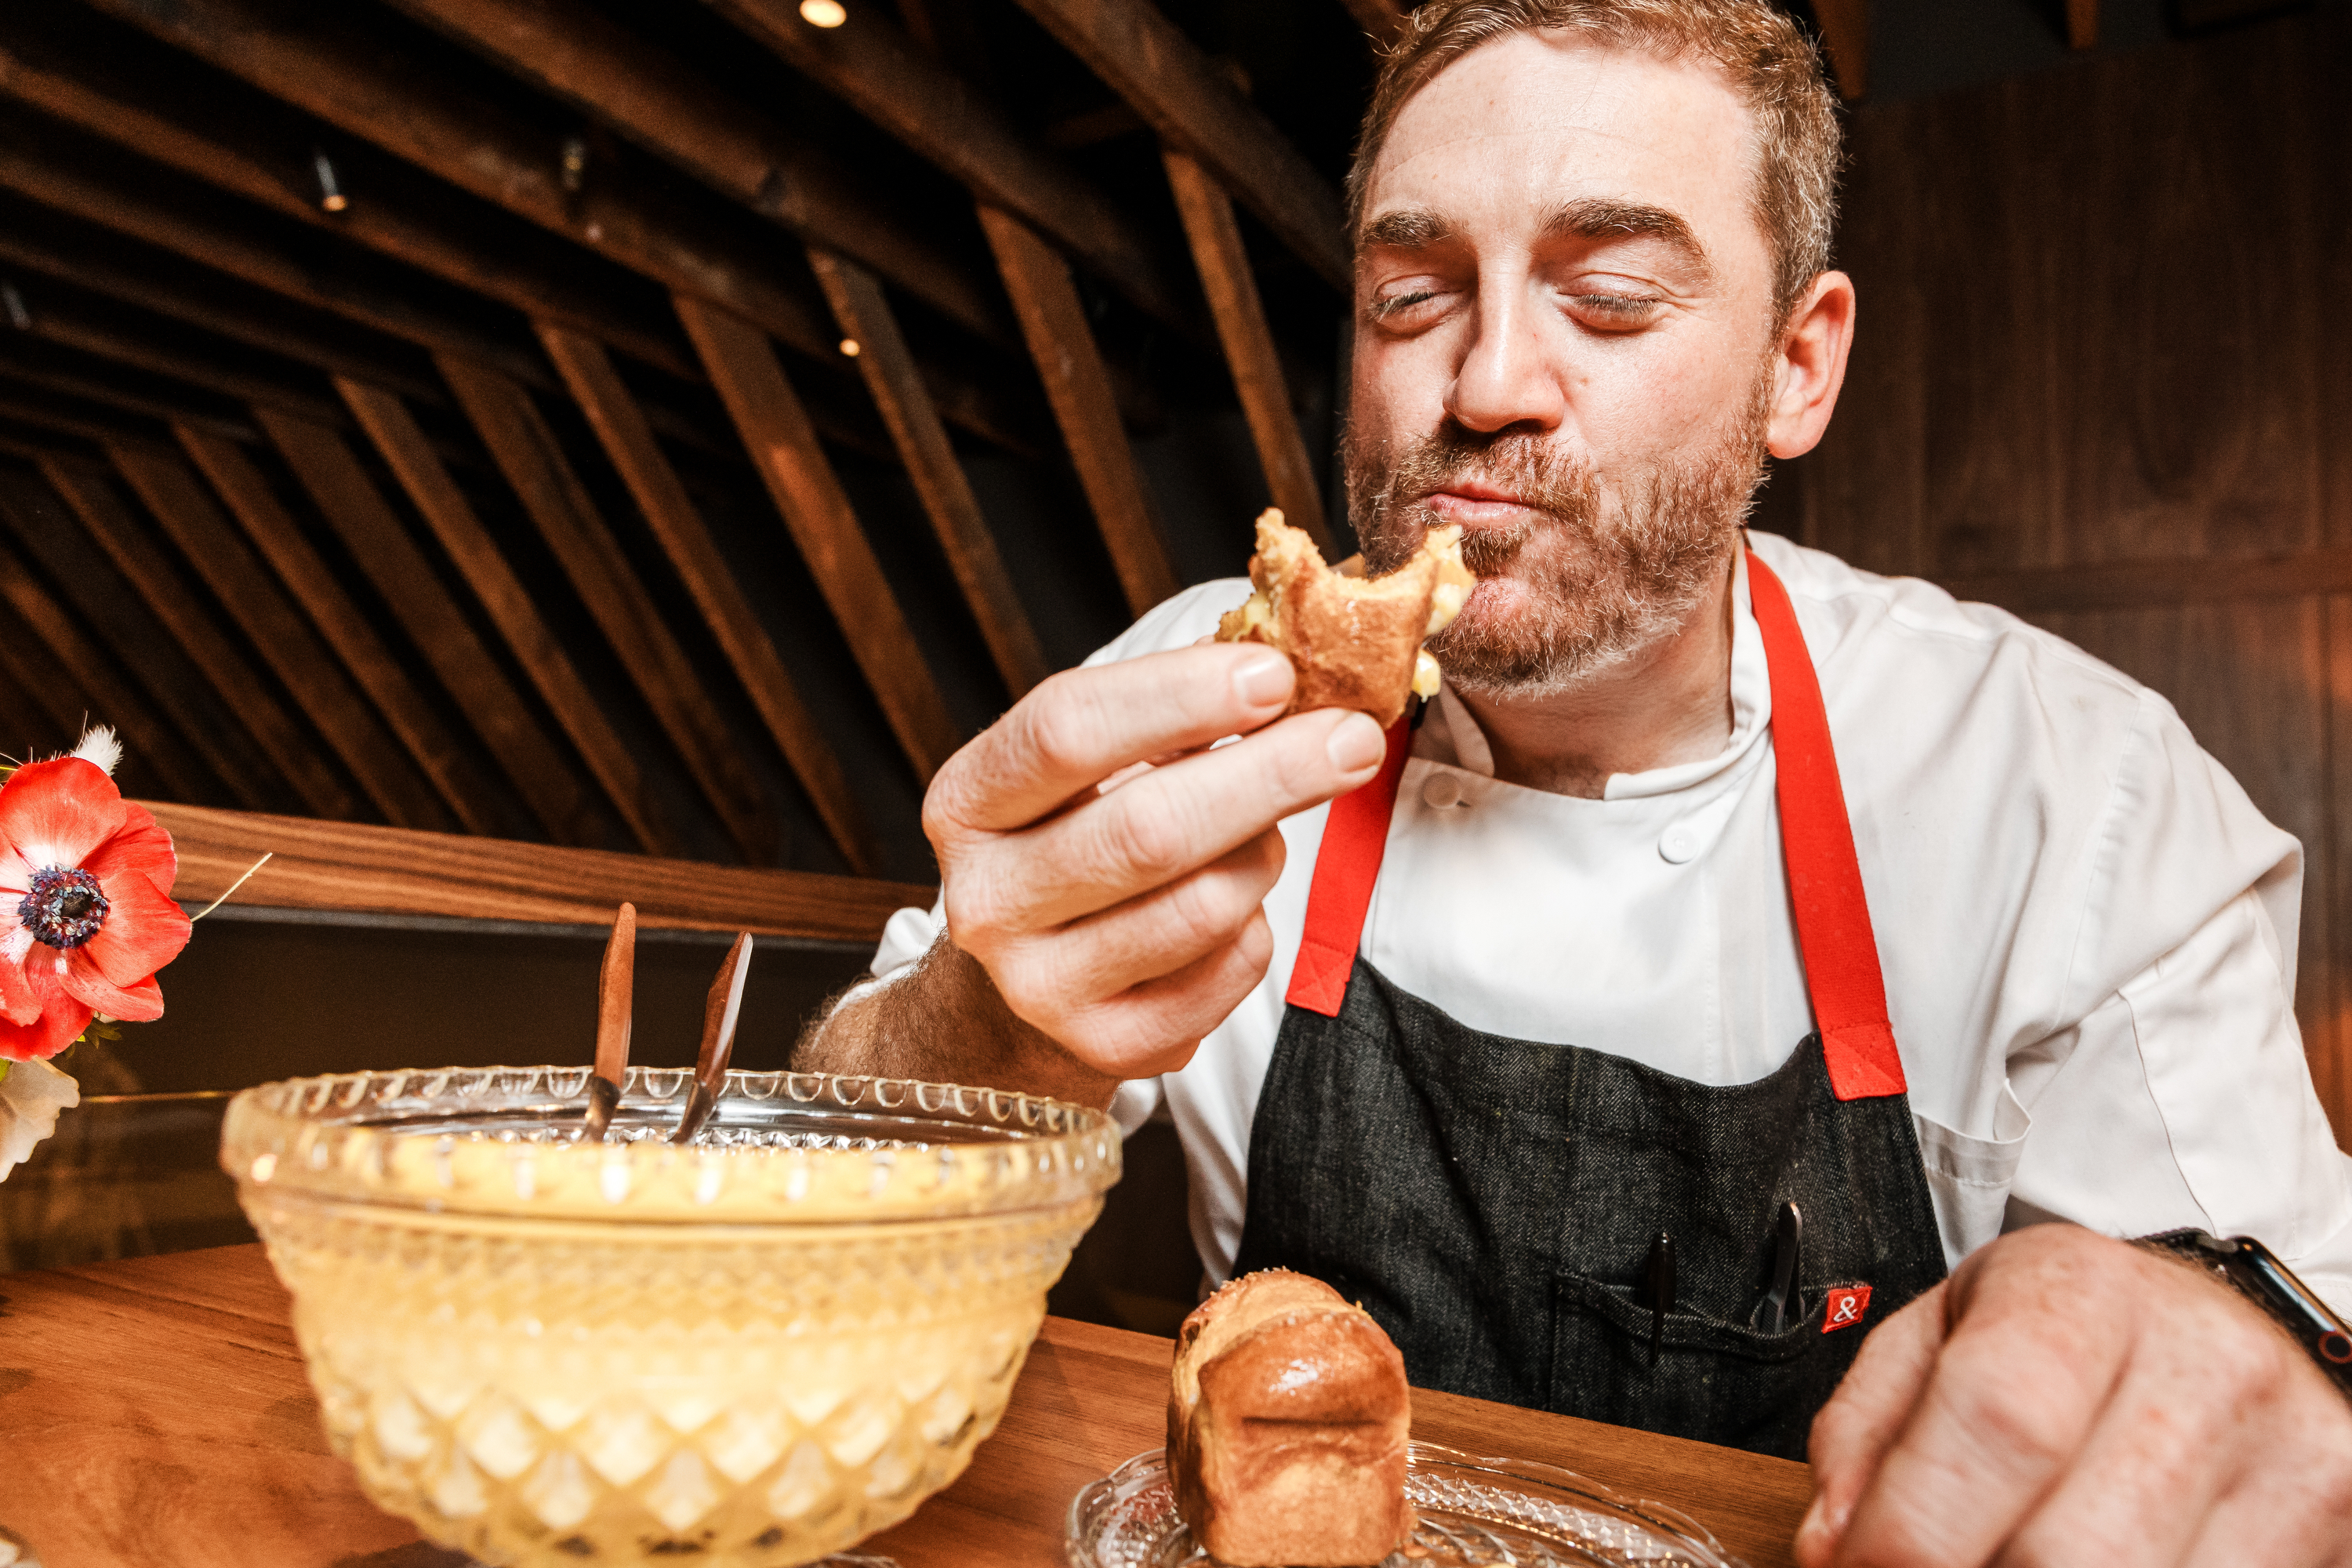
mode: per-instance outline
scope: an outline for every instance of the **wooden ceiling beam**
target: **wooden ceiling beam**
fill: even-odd
[[[321,757],[315,739],[279,702],[261,677],[168,562],[165,552],[154,548],[100,464],[53,456],[41,460],[41,472],[84,525],[84,529],[248,731],[309,811],[328,818],[349,818],[360,813],[361,804]]]
[[[1282,366],[1228,194],[1197,160],[1171,146],[1163,149],[1163,159],[1236,389],[1274,501],[1290,523],[1307,531],[1328,556],[1333,545],[1315,464],[1309,457],[1290,402]]]
[[[1081,484],[1108,551],[1131,614],[1139,616],[1176,592],[1180,585],[1156,523],[1152,520],[1105,366],[1066,263],[1017,217],[983,205],[982,219]]]
[[[387,501],[336,429],[281,411],[256,408],[255,416],[307,493],[383,598],[508,778],[557,844],[594,846],[603,839],[599,821],[570,760],[552,744]]]
[[[1814,0],[1813,10],[1829,58],[1830,70],[1842,99],[1850,102],[1862,99],[1867,91],[1870,26],[1870,0]]]
[[[569,247],[495,210],[463,216],[432,182],[370,149],[336,147],[332,154],[343,205],[331,213],[323,206],[315,159],[327,155],[320,126],[270,100],[226,107],[211,92],[193,102],[176,56],[153,39],[54,0],[14,0],[0,22],[0,92],[189,176],[515,308],[560,319],[650,364],[693,380],[691,353],[665,321],[633,321],[582,272]]]
[[[344,377],[336,387],[507,644],[509,648],[645,851],[676,856],[679,844],[664,820],[637,758],[612,724],[436,451],[403,401],[376,385]]]
[[[926,783],[962,741],[875,554],[767,338],[756,326],[698,300],[679,295],[674,304],[780,513],[796,542],[902,749]]]
[[[24,345],[0,337],[0,377],[163,423],[184,422],[227,440],[248,444],[257,441],[258,431],[242,417],[228,417],[194,402],[159,397],[82,372],[79,368],[35,360],[20,352]]]
[[[384,644],[317,552],[248,453],[231,444],[181,425],[174,429],[181,445],[241,523],[247,537],[261,554],[456,816],[467,831],[494,836],[505,826],[493,809],[488,782],[415,685],[404,660]]]
[[[277,783],[246,745],[233,712],[208,709],[200,679],[169,657],[168,637],[159,637],[121,595],[120,585],[103,576],[91,557],[84,531],[71,525],[72,510],[43,476],[10,468],[0,469],[0,509],[36,570],[56,586],[56,601],[99,641],[114,650],[134,684],[150,695],[204,765],[226,785],[229,797],[249,809],[266,807],[276,796]],[[126,626],[125,616],[142,624]]]
[[[239,366],[215,362],[156,341],[152,336],[121,331],[34,292],[25,296],[30,324],[26,330],[36,338],[150,374],[169,377],[218,395],[285,410],[324,422],[350,426],[348,418],[335,404],[270,376],[257,375]]]
[[[2095,48],[2098,41],[2100,12],[2099,0],[2066,0],[2065,16],[2069,47],[2079,51]]]
[[[66,752],[78,743],[85,717],[94,711],[75,684],[59,670],[45,667],[33,654],[30,636],[18,634],[13,616],[0,622],[0,677],[5,677],[10,689],[0,696],[0,754],[16,763]],[[24,728],[29,710],[48,720],[55,743],[44,749]]]
[[[451,407],[447,393],[437,380],[398,364],[391,353],[376,353],[334,342],[286,321],[284,313],[211,298],[184,272],[163,282],[113,256],[77,250],[32,235],[0,212],[0,260],[244,344],[309,364],[331,374],[352,376],[432,407]]]
[[[177,452],[146,443],[115,441],[106,447],[113,466],[199,574],[379,812],[402,826],[447,826],[449,816],[367,705],[366,700],[190,466]]]
[[[1165,142],[1194,157],[1318,275],[1342,293],[1352,289],[1352,264],[1340,195],[1214,63],[1191,42],[1148,0],[1017,0],[1026,11],[1141,114]]]
[[[869,121],[965,184],[977,199],[1015,213],[1146,312],[1189,335],[1203,335],[1196,310],[1171,258],[1076,171],[1027,137],[998,106],[949,66],[931,57],[868,8],[852,26],[825,29],[809,25],[791,0],[710,0],[717,9],[803,74],[848,102]],[[507,12],[532,12],[551,34],[561,0],[398,0],[405,5],[470,6],[494,3]],[[694,89],[697,79],[681,70],[667,86],[682,99]],[[829,250],[853,252],[827,238]]]
[[[268,243],[226,213],[196,211],[189,192],[163,193],[103,177],[42,133],[44,127],[14,107],[0,107],[0,184],[49,207],[166,249],[266,289],[437,352],[460,353],[533,385],[552,386],[554,377],[527,345],[488,334],[473,325],[414,302],[376,281],[316,264],[322,251],[301,258]]]
[[[781,284],[759,247],[713,224],[688,204],[608,170],[586,169],[577,190],[565,190],[557,153],[536,125],[445,80],[429,55],[406,46],[350,6],[320,7],[278,0],[185,0],[165,8],[130,0],[91,0],[92,4],[386,151],[675,289],[698,294],[758,321],[785,340],[824,353],[821,320],[804,298]],[[905,237],[897,224],[867,206],[795,208],[788,172],[780,170],[764,204],[819,232],[837,227],[876,269],[964,327],[992,340],[1004,337],[999,304],[952,259]],[[804,194],[826,202],[842,188],[836,180]]]
[[[47,656],[52,668],[46,671],[31,660],[18,661],[23,645],[16,638],[0,637],[12,645],[6,655],[13,673],[26,685],[58,677],[58,672],[85,693],[91,703],[87,722],[113,725],[123,741],[178,796],[200,801],[212,792],[212,781],[174,725],[131,680],[117,672],[107,651],[10,550],[0,546],[0,597]]]
[[[858,874],[871,874],[879,863],[878,850],[837,756],[800,696],[796,682],[736,581],[736,577],[601,344],[551,321],[539,326],[541,342],[689,594],[781,752],[784,755],[845,859]]]
[[[450,356],[439,367],[498,465],[687,766],[688,771],[748,860],[772,864],[780,847],[773,816],[701,676],[664,621],[526,389],[493,370]]]
[[[858,345],[857,363],[879,408],[960,588],[1008,689],[1016,700],[1045,678],[1050,667],[962,468],[923,385],[880,284],[854,263],[813,247],[809,258],[845,336]]]

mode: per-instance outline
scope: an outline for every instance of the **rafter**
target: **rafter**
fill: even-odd
[[[1151,517],[1106,370],[1066,262],[1016,217],[982,206],[980,214],[1083,489],[1100,529],[1131,613],[1139,616],[1174,593],[1179,584],[1157,526]]]
[[[2079,50],[2086,50],[2096,47],[2099,29],[2099,0],[2066,0],[2066,21],[2069,47]]]
[[[553,323],[541,324],[541,340],[686,587],[779,749],[793,768],[843,856],[854,870],[869,874],[879,861],[869,830],[834,750],[799,695],[797,685],[639,410],[599,344]]]
[[[1351,267],[1339,195],[1208,57],[1189,41],[1149,0],[1017,0],[1023,7],[1142,115],[1165,142],[1193,156],[1328,284],[1344,290],[1350,287]]]
[[[25,344],[0,340],[0,377],[163,423],[184,423],[226,439],[248,444],[257,440],[258,432],[243,417],[227,416],[193,398],[154,395],[157,390],[121,385],[83,367],[37,361],[22,352]]]
[[[183,0],[166,8],[128,0],[92,0],[93,4],[384,150],[667,285],[711,299],[797,341],[815,316],[805,300],[781,286],[757,247],[654,188],[598,170],[568,193],[540,130],[450,80],[433,58],[349,6],[320,6],[280,0]],[[811,165],[780,168],[767,204],[810,237],[837,228],[845,245],[893,281],[984,337],[1002,333],[998,307],[953,260],[905,237],[900,226],[837,177],[796,192],[790,184]]]
[[[565,321],[651,364],[693,379],[691,354],[665,320],[631,317],[587,276],[574,249],[494,210],[459,213],[443,188],[368,147],[335,147],[341,190],[359,196],[331,214],[321,205],[315,158],[326,155],[316,122],[257,94],[240,94],[230,113],[215,81],[192,81],[184,59],[149,37],[57,0],[15,0],[0,19],[0,91],[190,176],[505,303]]]
[[[103,584],[91,571],[86,543],[65,521],[71,511],[44,479],[11,468],[0,469],[0,509],[31,562],[57,587],[54,598],[45,590],[17,605],[21,614],[38,602],[64,614],[94,642],[116,653],[129,674],[108,706],[141,691],[151,696],[175,732],[185,738],[190,753],[226,786],[232,797],[250,808],[268,804],[267,776],[258,778],[240,737],[209,721],[215,715],[191,711],[192,699],[201,702],[202,691],[192,689],[189,672],[153,657],[163,647],[144,647],[123,639],[125,605],[115,599],[112,584]],[[90,684],[94,691],[111,673],[102,668]]]
[[[1870,25],[1870,0],[1815,0],[1813,7],[1840,96],[1850,102],[1864,97],[1867,89]]]
[[[761,791],[701,677],[662,618],[526,389],[487,368],[449,356],[439,366],[499,467],[686,764],[688,772],[742,853],[755,863],[772,863],[779,848],[777,827]]]
[[[305,536],[247,452],[238,447],[182,425],[174,428],[180,444],[213,485],[274,572],[457,818],[470,832],[498,833],[504,824],[492,811],[488,782],[415,685],[402,659],[383,642]]]
[[[552,745],[382,494],[335,429],[281,411],[257,408],[254,415],[308,495],[378,592],[522,798],[557,843],[594,845],[603,836],[571,763]]]
[[[856,362],[891,434],[943,552],[1007,689],[1017,699],[1045,678],[1049,667],[944,427],[929,401],[879,284],[860,267],[813,247],[809,258],[846,338],[859,346]]]
[[[1055,156],[1031,142],[996,105],[947,65],[929,55],[879,16],[861,13],[857,26],[823,29],[811,26],[789,0],[709,0],[719,10],[801,72],[849,102],[874,123],[964,184],[977,199],[1017,214],[1146,311],[1185,332],[1197,331],[1196,311],[1171,260],[1097,191]],[[551,33],[562,0],[400,0],[404,4],[451,8],[494,3],[506,12],[530,11]],[[674,97],[709,99],[694,79],[682,74],[670,85]],[[827,240],[833,251],[850,250]]]
[[[1231,373],[1274,501],[1292,524],[1307,531],[1328,553],[1332,542],[1325,516],[1320,486],[1289,401],[1284,374],[1229,197],[1213,176],[1187,153],[1168,147],[1162,154],[1179,210],[1208,297]]]
[[[314,740],[286,709],[158,549],[153,548],[101,465],[53,456],[41,460],[41,472],[82,522],[83,527],[187,657],[227,704],[309,810],[323,817],[348,818],[360,813],[360,803],[320,756]]]
[[[301,388],[235,364],[203,356],[157,340],[154,334],[123,331],[33,289],[28,299],[20,288],[27,310],[29,331],[34,337],[154,375],[166,376],[222,395],[298,413],[312,418],[349,425],[334,404]]]
[[[920,778],[928,781],[961,741],[876,555],[766,338],[751,324],[696,299],[679,295],[674,303],[732,418],[900,745]]]
[[[663,820],[636,755],[616,731],[464,494],[450,477],[433,444],[401,399],[373,385],[346,377],[336,382],[339,391],[537,690],[641,846],[654,854],[676,855],[680,846]]]
[[[203,769],[172,724],[129,679],[117,673],[107,652],[32,574],[11,550],[0,546],[0,599],[38,643],[52,667],[86,693],[91,703],[89,722],[112,724],[171,790],[185,797],[200,799],[210,792]],[[23,682],[37,682],[51,672],[17,665],[12,656],[11,671]]]

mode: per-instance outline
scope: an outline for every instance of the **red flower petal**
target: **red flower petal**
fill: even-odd
[[[18,1060],[47,1058],[62,1049],[88,1027],[93,1010],[65,992],[58,952],[37,944],[20,967],[22,975],[39,1006],[39,1015],[27,1025],[0,1018],[0,1056]]]
[[[126,801],[121,827],[79,863],[103,882],[125,871],[136,871],[143,875],[168,898],[176,879],[176,855],[171,837],[146,807]]]
[[[84,945],[71,951],[78,956],[86,955],[111,984],[127,986],[152,974],[175,958],[188,942],[193,926],[185,912],[138,870],[126,868],[117,875],[100,877],[100,887],[110,905],[100,929]]]
[[[41,1003],[26,976],[22,963],[0,960],[0,1020],[19,1026],[29,1026],[40,1016]],[[37,951],[47,952],[36,944]]]
[[[164,1007],[159,985],[151,974],[127,985],[119,985],[109,980],[88,956],[88,947],[72,951],[63,983],[64,991],[75,1001],[115,1019],[134,1022],[150,1022],[163,1016]]]
[[[67,998],[47,1006],[30,1026],[20,1026],[0,1018],[0,1058],[15,1060],[43,1059],[55,1056],[79,1037],[91,1022],[92,1010]]]
[[[68,757],[18,767],[0,787],[0,841],[34,869],[53,866],[75,867],[123,826],[125,809],[118,789],[103,771],[84,759]]]

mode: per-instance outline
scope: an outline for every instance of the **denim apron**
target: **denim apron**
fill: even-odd
[[[1705,1085],[1595,1050],[1486,1035],[1394,986],[1356,952],[1411,739],[1401,720],[1376,780],[1334,803],[1320,848],[1287,1005],[1252,1126],[1245,1220],[1235,1272],[1281,1266],[1320,1278],[1368,1310],[1400,1346],[1412,1384],[1801,1459],[1811,1422],[1851,1363],[1867,1330],[1945,1277],[1944,1253],[1911,1115],[1819,683],[1784,586],[1751,552],[1750,594],[1767,656],[1784,858],[1815,1026],[1778,1070],[1749,1084]],[[1790,1202],[1803,1216],[1795,1292],[1777,1327],[1759,1307],[1773,1282],[1778,1218]],[[1671,1287],[1662,1287],[1655,1263],[1661,1232],[1673,1238]]]

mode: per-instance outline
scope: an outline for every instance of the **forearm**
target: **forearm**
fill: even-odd
[[[1118,1081],[1080,1062],[1059,1044],[1011,1013],[982,966],[942,935],[909,972],[814,1021],[797,1044],[792,1062],[796,1070],[944,1081],[1006,1089],[1107,1108]]]

